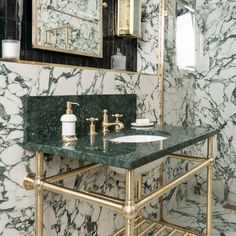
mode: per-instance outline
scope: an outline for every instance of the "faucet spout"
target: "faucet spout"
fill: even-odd
[[[107,109],[106,111],[105,109],[103,112],[103,120],[102,125],[103,133],[105,134],[109,132],[109,127],[113,126],[115,127],[115,131],[117,132],[124,128],[124,124],[120,121],[119,122],[119,117],[122,117],[122,115],[117,115],[119,114],[112,115],[116,117],[116,118],[115,122],[109,122],[108,113]]]

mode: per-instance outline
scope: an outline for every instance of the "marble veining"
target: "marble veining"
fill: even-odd
[[[196,9],[195,15],[196,27],[196,67],[195,71],[180,71],[176,68],[175,55],[175,38],[172,30],[173,24],[168,23],[168,27],[166,39],[166,44],[168,49],[166,53],[166,97],[175,100],[174,96],[182,97],[183,85],[187,89],[181,103],[172,102],[175,111],[176,104],[181,106],[185,113],[178,113],[179,115],[175,121],[171,118],[173,113],[171,109],[165,109],[165,119],[167,123],[180,122],[187,126],[195,124],[210,127],[221,127],[220,133],[215,140],[214,151],[215,157],[213,191],[217,207],[213,207],[213,221],[214,235],[235,235],[236,230],[235,228],[236,216],[235,211],[226,210],[222,207],[225,202],[230,202],[235,205],[235,172],[236,168],[235,163],[236,152],[235,133],[235,88],[236,83],[234,70],[235,48],[235,16],[235,1],[215,1],[195,1]],[[179,205],[183,208],[178,211],[182,213],[177,216],[182,222],[189,221],[188,226],[195,227],[189,220],[194,219],[194,223],[204,215],[199,205],[199,214],[193,216],[194,208],[186,204],[186,191],[189,189],[188,196],[197,196],[196,194],[204,197],[206,189],[205,173],[194,177],[185,187],[177,189],[171,196],[181,195],[180,201],[173,201],[172,210]],[[166,168],[170,168],[168,173],[173,173],[173,171],[181,171],[190,167],[189,163],[184,162],[171,165],[167,164]],[[206,154],[204,151],[205,144],[200,142],[200,144],[185,151],[194,155],[199,155]],[[201,226],[196,224],[196,228],[204,229],[202,220],[200,220]],[[171,10],[174,7],[169,0],[168,6]],[[172,16],[168,15],[168,22],[173,22]],[[182,209],[186,209],[189,214],[185,214]],[[206,207],[203,201],[201,207]],[[167,203],[167,207],[171,205]],[[166,212],[170,213],[170,209]]]
[[[235,99],[235,80],[234,63],[235,55],[234,24],[235,2],[223,0],[196,1],[196,12],[197,32],[200,36],[199,59],[197,60],[196,71],[181,71],[176,67],[175,59],[174,22],[173,1],[169,0],[167,8],[173,13],[167,17],[166,43],[165,64],[165,122],[169,124],[190,126],[196,124],[204,124],[208,127],[222,127],[221,132],[216,141],[215,149],[216,159],[215,174],[213,188],[217,208],[213,207],[213,225],[216,236],[221,235],[231,236],[235,234],[235,211],[229,211],[222,208],[221,201],[235,201]],[[130,93],[134,91],[138,95],[137,106],[137,113],[139,117],[145,115],[158,122],[158,78],[150,76],[142,76],[101,71],[91,71],[87,70],[14,64],[15,63],[1,63],[0,68],[0,135],[0,167],[1,173],[0,186],[2,190],[0,194],[0,219],[0,236],[34,235],[33,219],[34,215],[34,193],[25,191],[22,187],[22,179],[27,171],[34,171],[34,164],[33,153],[22,149],[18,144],[23,138],[22,102],[20,98],[25,95],[40,96],[89,94]],[[67,235],[71,234],[77,235],[81,232],[85,235],[110,235],[123,224],[121,217],[108,210],[93,208],[87,205],[54,195],[46,195],[45,216],[46,214],[45,230],[49,236]],[[203,230],[204,212],[200,210],[196,217],[196,208],[185,203],[186,196],[193,197],[199,197],[193,191],[204,197],[205,187],[204,176],[195,176],[191,183],[186,183],[167,194],[165,198],[167,205],[167,214],[172,216],[171,210],[184,212],[177,215],[178,221],[183,223],[188,220],[187,226]],[[124,192],[124,178],[116,173],[108,169],[102,169],[98,172],[71,181],[71,185],[92,187],[97,190],[109,193],[118,193],[121,197]],[[46,161],[50,174],[81,164],[74,161],[69,162],[56,156],[48,155]],[[145,194],[158,187],[158,169],[143,175],[143,183]],[[166,162],[165,167],[168,174],[165,178],[170,178],[188,168],[188,163],[170,163]],[[156,201],[146,208],[148,214],[158,218],[157,206]],[[202,143],[190,150],[185,153],[202,154]],[[78,217],[74,217],[78,212],[77,205],[80,209]],[[92,177],[91,182],[85,180]],[[178,205],[183,209],[177,210]],[[105,233],[101,230],[104,226]],[[105,179],[106,185],[102,185]],[[197,224],[192,222],[199,220]],[[66,222],[69,216],[70,221]],[[116,185],[111,184],[116,181]]]
[[[137,68],[139,72],[149,73],[153,74],[157,74],[158,52],[158,30],[159,18],[158,20],[159,14],[159,0],[143,0],[141,1],[142,7],[142,16],[141,20],[142,24],[141,30],[141,36],[139,40],[138,38],[137,51]]]
[[[71,50],[72,54],[74,52],[84,55],[95,56],[99,57],[102,53],[102,20],[101,0],[89,0],[77,2],[78,1],[57,1],[37,0],[38,3],[35,9],[40,9],[34,13],[37,14],[33,17],[39,21],[35,22],[35,27],[41,29],[36,32],[38,41],[37,42],[38,44],[46,47],[67,50]]]
[[[132,75],[124,73],[117,73],[106,71],[101,71],[56,67],[43,66],[1,62],[0,67],[0,127],[0,168],[1,172],[0,187],[2,190],[0,194],[0,236],[12,235],[17,236],[21,235],[34,236],[34,212],[35,200],[34,191],[25,191],[22,185],[22,181],[27,172],[35,171],[34,160],[34,153],[23,149],[20,144],[23,142],[23,96],[43,96],[91,94],[137,94],[137,117],[144,115],[157,122],[158,110],[156,106],[158,99],[158,79],[154,76]],[[76,201],[55,195],[45,193],[45,206],[44,210],[45,218],[45,234],[49,236],[60,235],[96,235],[110,235],[116,230],[122,226],[123,220],[120,216],[111,211],[94,207],[83,202]],[[102,168],[97,171],[89,173],[78,178],[71,179],[67,184],[78,189],[91,188],[104,193],[122,196],[124,192],[124,178],[110,169]],[[47,155],[45,162],[47,171],[46,175],[54,174],[84,164],[75,160],[70,161],[66,158],[60,158],[59,156]]]

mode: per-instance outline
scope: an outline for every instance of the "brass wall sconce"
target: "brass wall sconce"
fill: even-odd
[[[116,29],[116,33],[118,36],[127,37],[136,37],[136,38],[140,37],[141,33],[141,0],[117,0],[117,10],[116,12],[117,16]]]

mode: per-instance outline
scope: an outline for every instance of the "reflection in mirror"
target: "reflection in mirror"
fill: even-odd
[[[195,29],[194,10],[193,1],[191,0],[177,0],[176,5],[176,46],[177,66],[181,69],[194,69],[195,67],[196,56],[195,51]]]
[[[33,47],[43,49],[50,50],[95,57],[102,57],[102,47],[103,43],[102,30],[102,0],[94,0],[80,1],[76,0],[64,1],[34,0],[33,3]]]
[[[122,36],[135,37],[139,38],[141,35],[141,0],[118,0],[117,4],[117,8],[116,12],[117,16],[116,28],[116,32],[118,36]]]
[[[124,31],[121,36],[117,36],[117,17],[116,12],[118,0],[32,0],[33,8],[33,32],[32,36],[33,42],[33,49],[23,58],[27,60],[36,60],[53,63],[64,64],[88,67],[129,71],[148,74],[157,74],[158,64],[158,54],[159,14],[159,5],[157,0],[126,0],[121,2],[129,2],[132,6],[129,13],[133,16],[126,25],[133,25],[129,31]],[[126,65],[117,68],[112,65],[112,57],[116,54],[118,47],[121,53],[126,59]],[[42,56],[42,50],[48,50]],[[134,37],[141,36],[138,38],[132,37],[132,33]]]

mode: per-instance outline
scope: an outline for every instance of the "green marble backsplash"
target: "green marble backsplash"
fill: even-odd
[[[35,96],[28,96],[23,98],[24,108],[24,141],[31,141],[38,138],[53,138],[61,136],[61,123],[60,118],[66,111],[66,101],[76,102],[80,104],[81,107],[73,106],[73,113],[77,116],[76,131],[78,137],[80,137],[83,132],[88,132],[89,124],[86,120],[86,118],[93,117],[100,119],[96,124],[97,131],[101,130],[103,110],[107,108],[109,115],[109,122],[113,121],[115,119],[111,115],[116,113],[123,114],[122,121],[125,125],[125,127],[130,127],[131,122],[135,121],[136,117],[136,100],[137,96],[132,94],[130,95],[89,95],[67,96],[47,96],[43,97]]]

